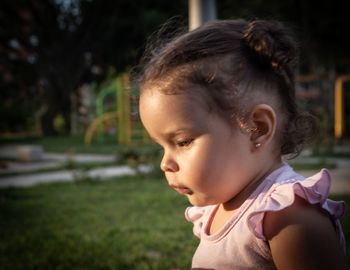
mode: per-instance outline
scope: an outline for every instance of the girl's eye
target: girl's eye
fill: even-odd
[[[181,140],[176,143],[178,147],[188,147],[193,141],[193,139],[184,139],[186,140]]]

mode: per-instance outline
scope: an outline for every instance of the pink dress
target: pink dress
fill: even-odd
[[[345,252],[345,241],[341,226],[339,219],[343,214],[345,210],[345,204],[342,202],[337,202],[327,199],[329,193],[330,183],[330,176],[327,170],[324,169],[315,175],[306,179],[302,176],[296,173],[289,165],[286,164],[270,174],[241,206],[237,212],[219,231],[212,235],[208,235],[208,226],[217,206],[195,207],[190,207],[186,209],[185,215],[187,220],[194,223],[193,233],[200,238],[200,243],[194,255],[192,262],[192,269],[198,268],[205,269],[276,269],[266,240],[264,236],[262,223],[264,216],[267,211],[279,211],[293,204],[296,195],[306,200],[311,204],[320,204],[329,214],[335,225],[335,229],[341,244]]]

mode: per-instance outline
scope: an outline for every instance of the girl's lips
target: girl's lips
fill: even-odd
[[[170,186],[179,193],[183,195],[189,195],[193,194],[193,193],[189,188],[181,186],[171,185]]]

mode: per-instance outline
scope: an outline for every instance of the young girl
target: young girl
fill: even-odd
[[[290,34],[280,23],[267,21],[222,20],[210,22],[195,30],[177,37],[152,54],[140,80],[140,114],[142,122],[152,138],[163,147],[164,155],[160,165],[170,186],[188,199],[194,206],[186,209],[186,219],[194,223],[194,234],[201,239],[192,261],[192,269],[348,269],[344,253],[345,243],[339,219],[344,214],[344,204],[327,199],[330,186],[330,175],[326,169],[307,179],[297,173],[286,163],[282,161],[282,155],[298,154],[313,131],[313,118],[296,110],[294,75],[297,54],[295,44]]]

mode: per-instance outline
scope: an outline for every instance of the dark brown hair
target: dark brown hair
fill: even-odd
[[[152,50],[148,50],[145,56],[146,63],[139,81],[141,93],[151,86],[155,86],[166,94],[176,94],[200,88],[208,98],[209,103],[221,112],[230,117],[234,116],[238,119],[244,119],[251,106],[261,102],[257,97],[265,96],[264,100],[276,98],[278,110],[282,120],[277,131],[280,139],[280,151],[281,155],[300,153],[306,141],[314,135],[315,125],[314,118],[307,114],[298,111],[295,96],[295,73],[298,51],[293,36],[287,28],[279,22],[258,20],[250,22],[243,20],[218,20],[209,22],[190,32],[180,35],[164,45]]]

